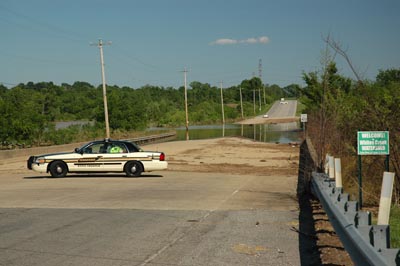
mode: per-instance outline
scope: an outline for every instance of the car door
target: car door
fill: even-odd
[[[77,159],[72,165],[68,165],[70,172],[100,172],[104,171],[104,164],[103,160],[107,152],[107,143],[103,142],[95,142],[89,144],[85,147],[83,147],[80,151]]]
[[[127,160],[128,149],[127,148],[122,142],[108,142],[107,145],[106,150],[106,154],[104,154],[103,161],[103,167],[104,171],[115,172],[122,172],[125,164]]]

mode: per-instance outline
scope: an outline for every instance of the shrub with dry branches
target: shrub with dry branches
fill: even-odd
[[[362,81],[360,77],[355,70],[348,55],[339,44],[329,37],[325,39],[328,47],[332,48],[336,54],[343,56],[348,63],[356,77],[356,82],[338,75],[336,65],[326,51],[324,61],[322,75],[315,72],[302,75],[307,87],[301,88],[302,101],[305,105],[309,115],[308,130],[309,137],[313,140],[318,156],[318,165],[322,168],[326,153],[342,158],[343,174],[348,191],[356,193],[357,181],[357,131],[383,131],[388,130],[390,134],[390,171],[395,172],[396,179],[395,184],[394,199],[396,203],[400,205],[400,113],[397,109],[400,105],[400,70],[393,69],[384,71],[380,71],[375,82]],[[375,204],[378,202],[384,167],[385,156],[363,156],[362,160],[363,166],[363,180],[365,203]]]

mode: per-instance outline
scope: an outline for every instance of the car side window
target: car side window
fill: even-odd
[[[127,151],[126,147],[124,147],[126,146],[120,143],[111,143],[113,144],[109,145],[108,150],[107,148],[108,153],[126,153]]]
[[[83,153],[88,154],[94,154],[103,153],[102,150],[102,146],[104,146],[104,144],[102,143],[96,143],[94,144],[93,144],[85,148],[84,147]]]
[[[99,153],[107,153],[107,144],[105,143],[101,143],[99,146]]]
[[[143,150],[138,146],[136,144],[130,143],[129,142],[125,144],[127,145],[129,151],[132,152],[138,152]]]

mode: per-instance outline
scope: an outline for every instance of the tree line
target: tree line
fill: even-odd
[[[0,139],[3,145],[9,144],[40,145],[44,143],[49,144],[62,144],[74,141],[104,137],[104,119],[103,92],[101,86],[96,87],[86,82],[79,81],[72,84],[64,83],[58,86],[52,82],[45,82],[20,84],[11,88],[0,85]],[[147,85],[139,88],[121,87],[114,85],[107,85],[107,94],[110,128],[112,132],[122,132],[143,130],[150,126],[163,127],[173,127],[185,125],[184,96],[184,86],[177,89],[170,87],[162,87]],[[262,97],[263,110],[265,110],[264,103],[269,104],[281,97],[296,97],[298,85],[291,85],[285,88],[281,88],[277,85],[264,85],[259,78],[244,80],[238,85],[223,89],[223,94],[225,109],[225,116],[228,121],[233,121],[241,118],[239,86],[242,90],[243,108],[245,116],[254,115],[253,101],[255,97]],[[190,124],[212,124],[221,122],[221,107],[220,88],[209,84],[195,81],[190,84],[187,92]],[[64,129],[55,129],[55,122],[62,121],[74,121],[83,120],[95,122],[82,126],[74,126]]]

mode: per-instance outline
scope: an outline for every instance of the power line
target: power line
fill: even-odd
[[[36,57],[28,56],[19,54],[15,54],[5,53],[1,51],[0,50],[0,55],[18,59],[20,59],[24,61],[39,63],[49,64],[60,65],[71,65],[76,66],[76,62],[72,61],[65,61],[59,60],[47,59]],[[84,64],[80,63],[81,66]]]
[[[137,62],[142,65],[153,69],[155,71],[160,69],[160,67],[146,62],[143,60],[135,56],[130,55],[128,52],[118,45],[114,44],[113,44],[121,54],[124,55],[124,59],[127,57],[133,61]],[[129,63],[128,61],[125,62]]]
[[[38,20],[37,19],[15,11],[11,9],[0,4],[0,9],[9,13],[18,18],[21,18],[30,24],[25,25],[25,23],[21,24],[17,22],[11,21],[4,18],[0,18],[10,24],[13,24],[23,29],[28,30],[36,30],[49,32],[56,36],[60,37],[60,35],[68,39],[76,42],[80,42],[84,41],[85,37],[84,35],[56,26],[54,23],[49,23]]]

